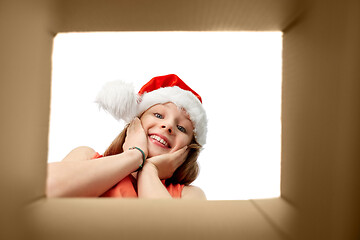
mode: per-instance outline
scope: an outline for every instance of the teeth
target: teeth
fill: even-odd
[[[159,142],[165,146],[168,146],[168,143],[163,139],[156,135],[151,135],[150,137],[153,139],[157,140]]]

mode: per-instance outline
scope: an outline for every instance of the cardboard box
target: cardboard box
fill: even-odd
[[[358,66],[360,58],[360,3],[356,0],[335,1],[255,0],[183,0],[137,0],[1,0],[0,5],[0,22],[1,142],[2,158],[0,168],[1,200],[0,239],[186,239],[354,239],[359,236],[359,203],[360,115],[360,70]],[[92,199],[45,199],[45,189],[50,101],[52,38],[59,32],[86,31],[174,31],[267,31],[280,30],[284,32],[283,69],[281,198],[276,199],[239,201],[155,201]]]

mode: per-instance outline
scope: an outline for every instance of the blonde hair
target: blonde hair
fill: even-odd
[[[181,166],[177,168],[172,176],[168,179],[166,179],[165,183],[166,185],[175,184],[181,184],[188,185],[192,183],[197,177],[199,173],[199,167],[197,161],[198,156],[202,147],[196,141],[194,136],[191,143],[189,146],[190,150],[187,157],[185,161]],[[123,145],[125,141],[126,136],[129,125],[126,125],[120,134],[115,138],[111,144],[106,150],[103,155],[108,156],[115,155],[123,152]]]

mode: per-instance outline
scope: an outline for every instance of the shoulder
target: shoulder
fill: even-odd
[[[72,150],[63,160],[63,161],[76,160],[88,160],[94,157],[96,153],[97,152],[93,149],[89,147],[85,146],[81,146]]]
[[[182,198],[185,199],[201,199],[206,200],[206,196],[202,189],[196,186],[188,185],[190,186],[184,186],[183,190],[182,191]]]

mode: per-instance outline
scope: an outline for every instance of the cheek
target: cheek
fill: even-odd
[[[141,121],[142,126],[145,131],[147,132],[147,131],[150,127],[150,123],[146,117],[144,117],[140,119]]]
[[[190,144],[192,139],[192,138],[187,137],[183,137],[178,139],[177,138],[176,145],[171,151],[172,152],[174,152],[181,149],[182,148]]]
[[[179,148],[181,148],[190,144],[192,139],[193,138],[191,138],[187,136],[185,137],[181,137],[183,138],[179,139]]]

